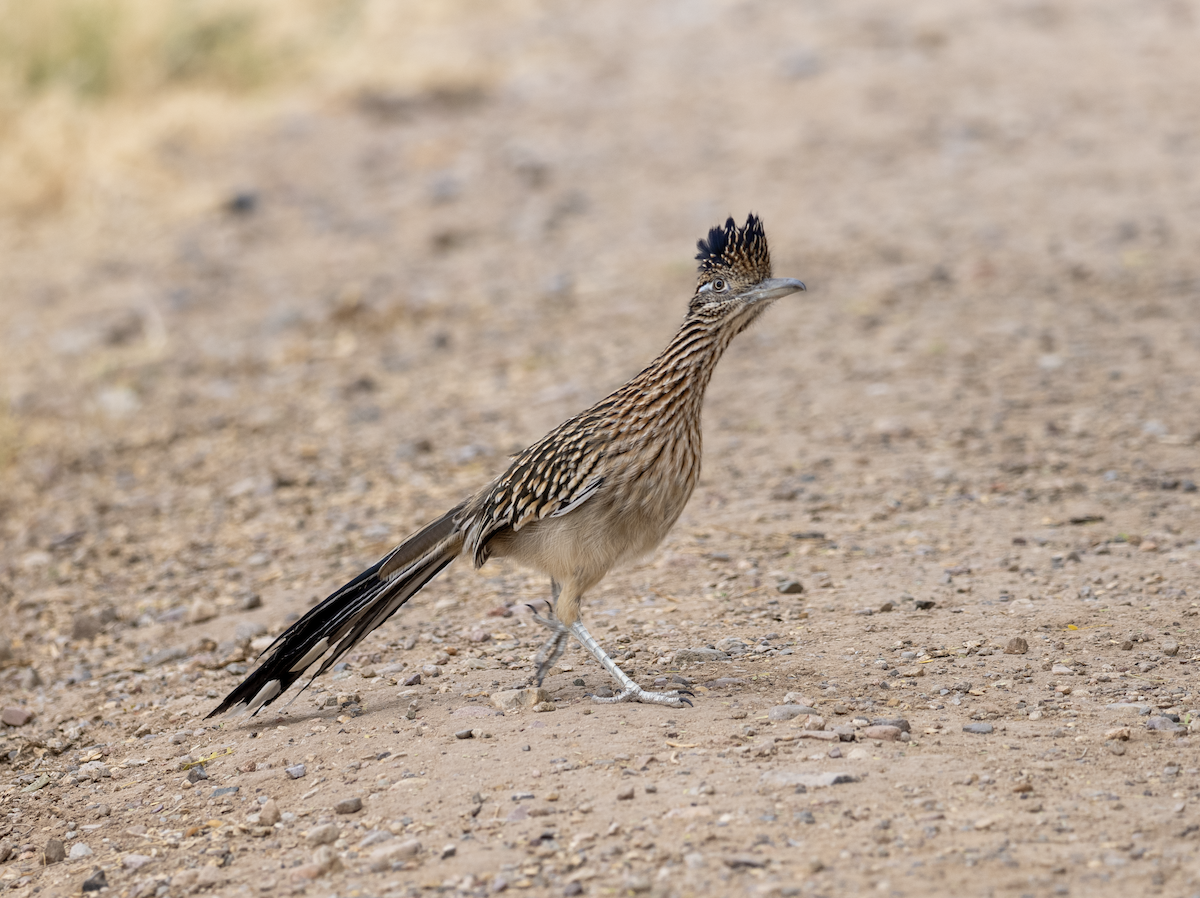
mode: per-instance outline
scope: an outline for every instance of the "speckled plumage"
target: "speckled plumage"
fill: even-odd
[[[631,381],[559,426],[517,456],[500,477],[406,541],[308,613],[278,638],[266,660],[211,713],[216,714],[245,702],[253,712],[282,694],[318,659],[317,677],[462,553],[480,568],[491,556],[507,556],[551,577],[556,631],[538,679],[562,650],[569,627],[625,688],[622,697],[675,705],[681,700],[672,694],[644,693],[606,657],[579,620],[580,600],[614,566],[652,552],[678,518],[698,481],[701,453],[701,405],[712,371],[730,341],[778,297],[805,287],[797,281],[772,280],[770,257],[762,222],[752,214],[741,228],[731,219],[698,242],[699,281],[681,328],[660,355]]]
[[[700,283],[720,273],[734,273],[749,283],[759,282],[771,277],[771,265],[769,249],[761,219],[751,214],[744,226],[738,227],[732,217],[728,218],[724,226],[711,228],[706,238],[697,242]]]

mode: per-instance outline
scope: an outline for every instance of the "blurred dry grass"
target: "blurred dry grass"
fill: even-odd
[[[468,83],[487,77],[488,64],[461,37],[460,25],[479,30],[496,16],[507,16],[530,5],[469,0],[47,0],[0,0],[0,214],[21,219],[63,211],[87,196],[88,189],[122,167],[126,174],[142,167],[140,155],[180,125],[200,130],[233,130],[289,97],[326,98],[364,90],[405,91]]]

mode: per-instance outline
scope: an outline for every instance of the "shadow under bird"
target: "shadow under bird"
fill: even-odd
[[[689,702],[686,691],[649,692],[638,685],[604,651],[580,619],[581,598],[617,564],[643,557],[657,546],[681,514],[698,480],[701,455],[701,407],[710,376],[729,342],[777,299],[806,289],[800,280],[773,277],[767,241],[760,219],[752,213],[741,228],[730,218],[698,242],[698,282],[682,326],[660,355],[636,377],[588,409],[564,422],[517,456],[502,475],[410,537],[295,622],[267,650],[265,660],[207,716],[211,717],[242,705],[251,714],[275,700],[316,664],[315,680],[462,554],[478,569],[491,557],[507,557],[551,577],[552,611],[538,620],[551,634],[537,655],[538,685],[574,636],[620,685],[616,694],[596,702],[640,701],[678,707]]]

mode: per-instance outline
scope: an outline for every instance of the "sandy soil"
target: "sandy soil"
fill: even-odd
[[[75,894],[100,869],[110,894],[533,895],[1191,895],[1200,892],[1196,668],[1200,297],[1200,74],[1195,3],[1089,3],[764,3],[566,4],[525,9],[508,27],[470,36],[488,66],[477,82],[417,95],[376,94],[271,113],[253,134],[163,144],[152,159],[161,207],[110,183],[86,217],[5,225],[2,250],[0,566],[0,704],[0,888],[19,896]],[[545,710],[495,711],[502,692],[523,686],[542,633],[524,611],[548,586],[515,567],[453,568],[294,703],[249,720],[204,720],[273,634],[407,533],[498,473],[508,455],[638,371],[672,334],[691,289],[693,243],[712,224],[753,209],[765,218],[778,273],[809,283],[731,347],[708,393],[704,478],[679,524],[653,559],[610,576],[584,609],[593,629],[643,684],[683,677],[697,694],[694,709],[593,705],[584,695],[609,683],[576,647],[547,681]],[[181,212],[174,191],[214,198]]]

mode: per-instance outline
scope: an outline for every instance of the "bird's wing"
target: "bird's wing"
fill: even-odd
[[[464,512],[465,550],[471,554],[477,568],[489,558],[488,542],[505,529],[516,533],[531,522],[565,515],[577,509],[597,493],[603,485],[604,478],[600,473],[606,439],[599,431],[600,419],[589,416],[578,416],[566,422],[517,456],[504,474],[478,495]]]

